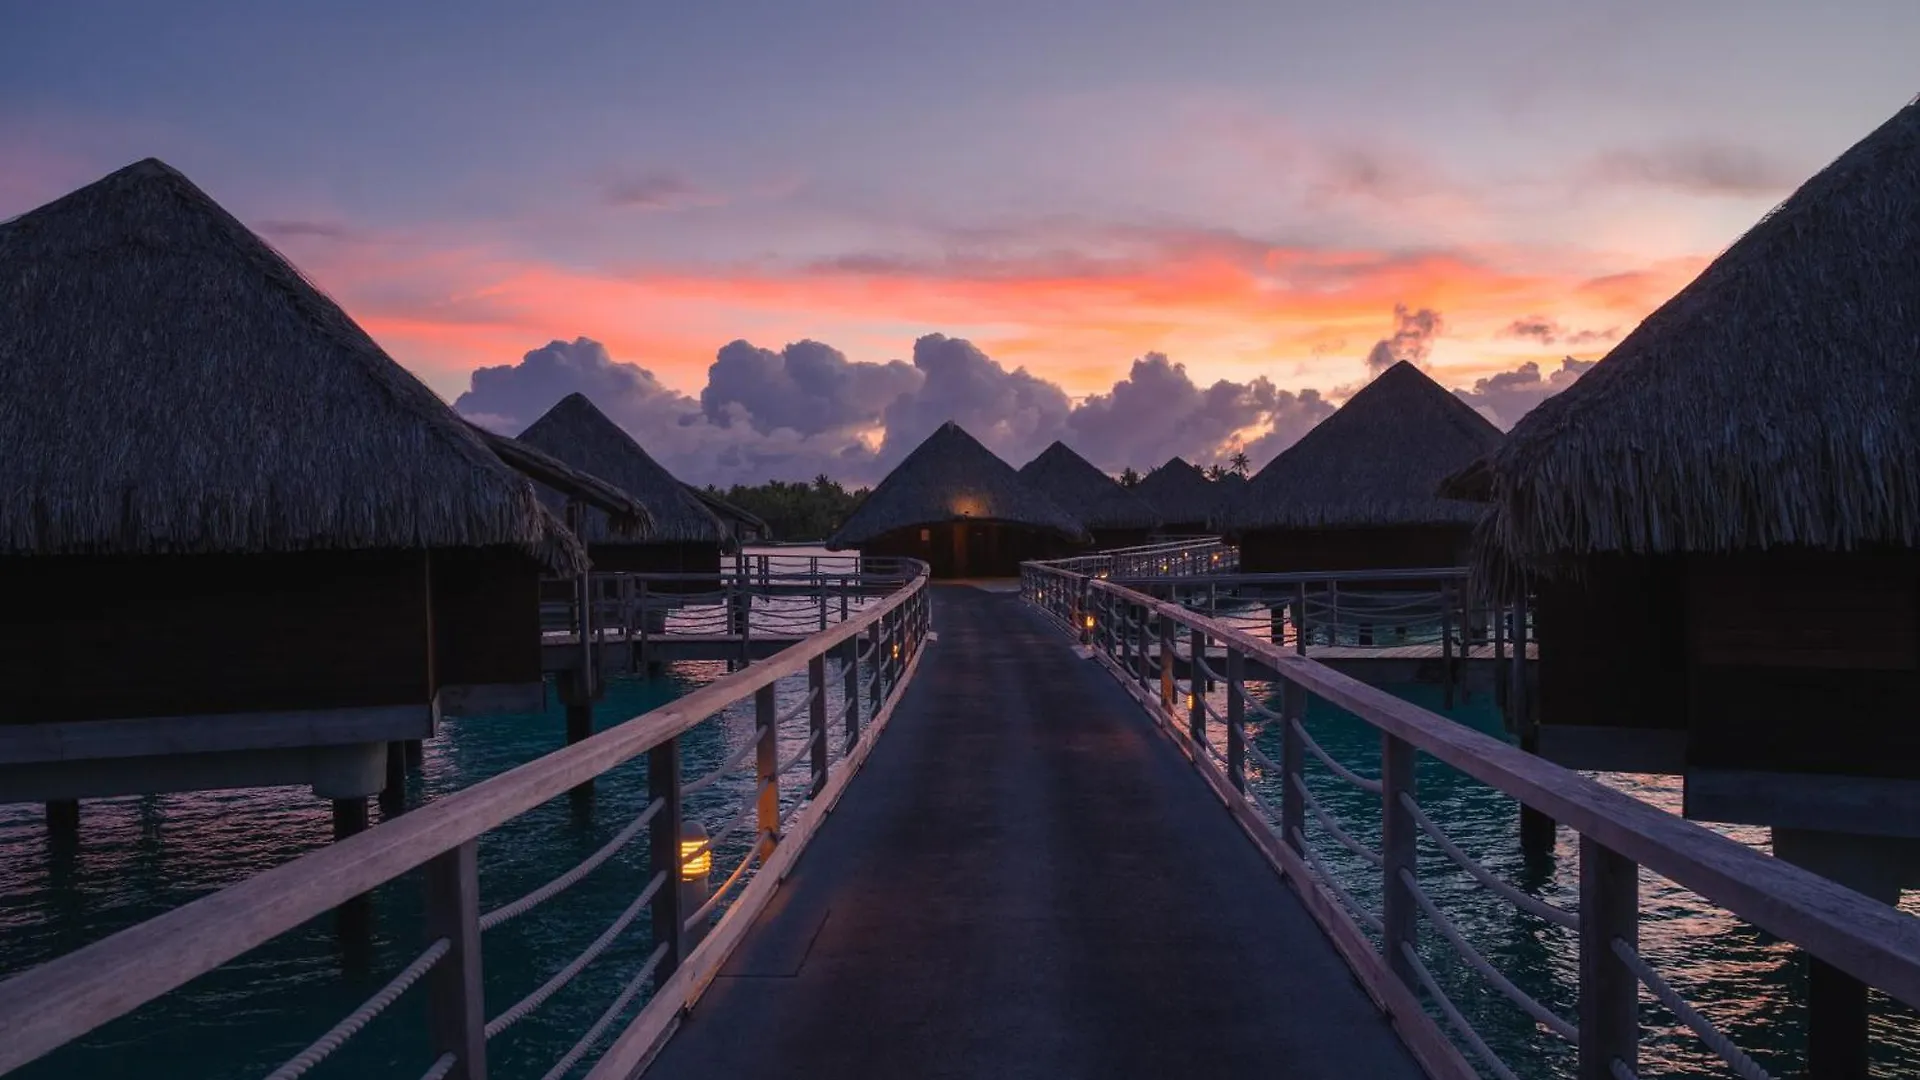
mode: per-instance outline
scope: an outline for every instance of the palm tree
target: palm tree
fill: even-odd
[[[1230,456],[1230,462],[1232,471],[1244,477],[1248,475],[1250,468],[1250,461],[1246,453],[1242,451],[1237,451]]]
[[[1131,488],[1137,487],[1141,480],[1139,473],[1130,466],[1123,469],[1118,480],[1122,487]]]
[[[1226,469],[1217,463],[1210,466],[1205,472],[1206,477],[1208,480],[1217,482],[1223,479],[1226,474]]]

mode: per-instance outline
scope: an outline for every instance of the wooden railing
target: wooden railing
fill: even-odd
[[[1424,921],[1491,990],[1505,996],[1547,1036],[1573,1044],[1579,1080],[1633,1080],[1642,1038],[1638,996],[1643,985],[1738,1075],[1753,1080],[1768,1074],[1683,998],[1639,952],[1639,869],[1646,868],[1909,1006],[1920,1007],[1920,920],[1347,676],[1275,642],[1121,584],[1050,565],[1028,564],[1022,569],[1025,598],[1052,616],[1121,681],[1183,750],[1254,841],[1297,890],[1308,908],[1432,1076],[1461,1080],[1477,1075],[1468,1053],[1496,1077],[1516,1076],[1437,983],[1416,947]],[[1415,776],[1417,757],[1423,754],[1550,817],[1579,835],[1578,910],[1554,905],[1507,882],[1467,855],[1422,808]],[[1417,856],[1423,837],[1490,894],[1578,941],[1577,1016],[1563,1017],[1522,990],[1464,936],[1422,886]],[[1310,696],[1345,711],[1379,732],[1378,772],[1370,777],[1323,751],[1304,722]],[[1305,778],[1308,761],[1378,805],[1376,850],[1317,801]],[[1342,884],[1317,841],[1335,844],[1378,873],[1380,911],[1367,909]],[[1253,662],[1277,674],[1281,705],[1276,711],[1245,689]],[[1248,785],[1250,769],[1280,780],[1277,807]],[[1277,760],[1255,740],[1271,724],[1280,732]],[[1208,701],[1209,681],[1225,689],[1223,710]],[[1225,648],[1220,671],[1207,660],[1209,648]],[[1422,1003],[1431,1003],[1454,1036],[1429,1017]],[[1189,678],[1178,678],[1183,649]]]
[[[1219,538],[1210,536],[1178,539],[1142,546],[1109,550],[1048,562],[1052,566],[1089,576],[1113,579],[1122,579],[1155,576],[1186,576],[1229,572],[1238,567],[1238,549]]]
[[[653,994],[636,1018],[599,1055],[588,1077],[626,1080],[705,988],[863,762],[916,669],[931,628],[926,566],[914,563],[911,576],[856,616],[658,709],[99,941],[0,983],[0,1074],[11,1071],[409,871],[424,871],[427,930],[419,952],[386,986],[269,1076],[293,1080],[320,1062],[418,983],[428,998],[430,1022],[419,1047],[426,1080],[479,1080],[485,1076],[488,1044],[535,1011],[644,916],[652,931],[652,950],[601,1016],[547,1075],[563,1076],[601,1045],[617,1018],[648,988]],[[648,804],[612,840],[572,869],[512,902],[480,910],[478,840],[490,831],[641,755],[647,756]],[[648,883],[598,939],[515,1004],[488,1018],[482,980],[484,934],[567,891],[645,833]],[[754,704],[754,732],[712,772],[683,782],[680,747],[687,733],[750,698]],[[737,772],[755,777],[754,787],[731,818],[707,831],[682,813],[686,798]],[[724,842],[747,827],[754,842],[719,886],[706,889]],[[776,732],[804,714],[807,734],[799,750],[781,762]],[[783,710],[776,691],[786,679],[804,680],[804,692]],[[829,717],[829,687],[841,689],[839,715]],[[782,810],[782,784],[796,797]]]
[[[589,635],[598,643],[678,636],[708,637],[725,636],[790,638],[808,635],[847,619],[878,598],[888,595],[912,578],[917,562],[900,558],[849,556],[754,556],[724,564],[720,573],[655,572],[651,573],[595,572],[588,577],[590,604]],[[544,635],[563,634],[576,641],[581,623],[579,583],[571,578],[548,581],[547,590],[568,596],[541,602],[541,627]]]

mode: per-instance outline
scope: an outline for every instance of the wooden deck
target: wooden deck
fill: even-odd
[[[1045,619],[1014,596],[953,587],[937,590],[938,634],[889,729],[780,892],[645,1075],[650,1078],[759,1077],[823,1078],[976,1077],[1002,1078],[1229,1076],[1410,1079],[1423,1075],[1304,908],[1138,705],[1099,666],[1075,660]]]

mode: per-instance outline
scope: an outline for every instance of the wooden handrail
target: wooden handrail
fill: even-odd
[[[319,849],[31,969],[0,984],[0,1073],[8,1072],[117,1017],[378,886],[450,852],[502,824],[674,738],[722,710],[785,677],[806,672],[814,657],[830,653],[874,627],[927,587],[926,565],[921,564],[905,586],[851,618],[679,699],[354,836]]]
[[[1069,578],[1205,634],[1264,663],[1283,677],[1390,735],[1541,812],[1611,850],[1659,874],[1908,1005],[1920,1008],[1920,920],[1790,863],[1765,855],[1708,829],[1431,712],[1227,624],[1114,583],[1065,573]],[[1034,566],[1041,573],[1064,573],[1049,567]]]

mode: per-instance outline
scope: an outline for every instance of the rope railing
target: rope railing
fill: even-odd
[[[1662,976],[1651,967],[1631,944],[1616,936],[1609,942],[1611,951],[1660,1002],[1698,1036],[1702,1043],[1722,1059],[1744,1080],[1773,1080],[1772,1076],[1755,1062],[1712,1023],[1675,992]]]
[[[736,866],[727,878],[693,914],[684,920],[684,928],[690,930],[701,925],[735,888],[745,880],[747,871],[758,863],[758,849],[760,845],[756,844],[756,850],[748,853]],[[760,840],[775,839],[770,833],[762,833]]]
[[[295,1080],[323,1061],[393,1003],[431,969],[449,950],[451,941],[440,937],[370,998],[304,1050],[267,1076],[266,1080]]]
[[[653,875],[647,886],[616,917],[610,925],[571,961],[556,972],[538,987],[485,1025],[485,1038],[492,1039],[535,1011],[604,952],[651,902],[653,898],[668,881],[670,877],[663,871]]]
[[[749,754],[756,750],[760,743],[773,736],[773,728],[758,728],[754,735],[733,751],[725,761],[696,780],[683,786],[681,792],[683,798],[693,795],[733,774],[743,767]]]
[[[812,749],[824,736],[824,732],[815,732],[809,736],[803,744],[788,758],[778,764],[775,771],[783,775],[797,766],[808,761]]]
[[[593,853],[572,868],[512,902],[481,915],[478,924],[483,932],[516,918],[577,883],[621,849],[655,818],[665,805],[664,800],[655,798],[630,823]]]
[[[1358,574],[1242,575],[1111,580],[1054,563],[1023,566],[1023,594],[1076,637],[1180,745],[1274,865],[1312,899],[1308,907],[1433,1076],[1534,1074],[1501,1061],[1474,1027],[1486,1009],[1508,1010],[1578,1048],[1581,1075],[1637,1080],[1641,986],[1745,1080],[1770,1080],[1768,1074],[1638,957],[1641,873],[1654,873],[1908,1006],[1920,1006],[1920,922],[1882,904],[1343,674],[1336,666],[1406,630],[1402,642],[1439,642],[1450,659],[1501,660],[1501,684],[1521,687],[1525,663],[1539,656],[1535,617],[1526,598],[1495,606],[1470,595],[1459,569]],[[1574,832],[1579,840],[1579,910],[1561,906],[1505,880],[1455,842],[1416,796],[1429,757]],[[1579,1018],[1563,1017],[1544,1004],[1555,997],[1501,969],[1502,953],[1476,940],[1480,927],[1421,886],[1424,834],[1458,871],[1520,915],[1549,924],[1580,947]],[[1327,751],[1305,724],[1307,695],[1376,730],[1381,745],[1378,776],[1365,776]],[[1359,842],[1346,805],[1317,796],[1302,774],[1322,768],[1375,801],[1381,818],[1378,850]],[[1415,948],[1423,921],[1468,972],[1496,993],[1455,1002]],[[1153,643],[1190,665],[1191,679],[1151,682]],[[1381,914],[1365,910],[1350,885],[1377,872]],[[1349,579],[1440,583],[1439,591],[1376,586],[1377,597]],[[1279,752],[1254,742],[1262,729],[1278,719]],[[1284,703],[1269,706],[1248,678],[1274,684]],[[1207,659],[1207,648],[1224,649],[1231,681]],[[1224,690],[1225,707],[1199,694],[1204,683]],[[1313,651],[1336,641],[1340,648],[1323,664]],[[1212,723],[1226,724],[1224,761]],[[1267,782],[1248,782],[1256,768]]]
[[[1488,871],[1484,866],[1461,850],[1410,795],[1402,793],[1400,797],[1403,806],[1422,830],[1457,865],[1482,885],[1518,909],[1570,930],[1578,930],[1579,915],[1529,895]]]
[[[458,1057],[454,1053],[448,1052],[441,1055],[422,1075],[420,1080],[442,1080],[449,1075],[458,1061]]]
[[[667,945],[663,943],[657,946],[609,1006],[572,1047],[543,1075],[542,1080],[559,1080],[570,1072],[644,988],[667,955]]]

